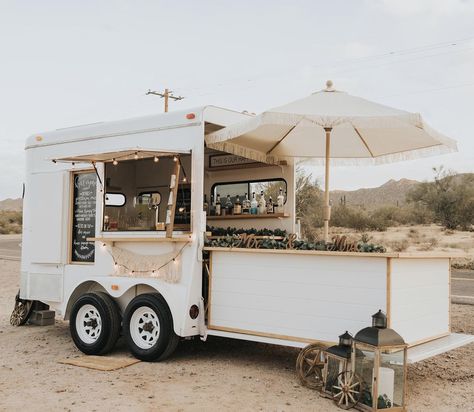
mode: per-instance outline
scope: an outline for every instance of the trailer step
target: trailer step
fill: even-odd
[[[40,326],[44,326],[53,325],[55,322],[55,311],[51,310],[33,310],[33,311],[30,317],[29,322],[32,324]]]

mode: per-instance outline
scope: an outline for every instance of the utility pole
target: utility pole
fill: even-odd
[[[164,99],[164,112],[168,112],[169,99],[171,99],[175,101],[184,99],[184,97],[180,96],[174,96],[172,91],[166,88],[166,89],[162,92],[153,91],[149,89],[146,95],[150,95],[151,94],[159,96]]]

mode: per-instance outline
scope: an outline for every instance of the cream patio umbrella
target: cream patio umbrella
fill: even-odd
[[[301,161],[319,164],[323,161],[325,165],[324,220],[324,239],[328,241],[328,233],[330,216],[329,193],[329,181],[330,163],[347,165],[356,164],[377,164],[457,151],[457,146],[455,141],[435,131],[425,123],[420,114],[407,112],[382,105],[334,89],[332,81],[328,81],[324,89],[309,96],[282,106],[268,110],[248,120],[227,127],[206,135],[206,143],[208,147],[266,163],[273,164],[293,163]]]

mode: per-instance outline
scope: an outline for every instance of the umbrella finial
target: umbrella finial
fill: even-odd
[[[327,80],[326,83],[326,87],[325,91],[334,91],[335,89],[333,87],[333,81],[331,80]]]

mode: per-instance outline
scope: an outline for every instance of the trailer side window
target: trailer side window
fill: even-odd
[[[105,196],[105,205],[108,206],[120,207],[125,205],[126,201],[125,195],[121,193],[106,193]]]
[[[168,200],[170,196],[170,179],[176,164],[173,156],[163,156],[158,159],[153,157],[105,163],[105,187],[103,231],[160,231],[166,229],[166,216]],[[190,231],[191,201],[191,154],[180,155],[181,172],[176,195],[176,207],[174,223],[174,231]]]
[[[232,182],[218,183],[213,186],[211,192],[215,200],[218,193],[222,200],[229,195],[234,202],[237,196],[242,200],[247,192],[250,199],[253,192],[259,195],[262,190],[264,193],[266,198],[272,197],[272,199],[276,200],[279,194],[280,189],[282,190],[286,200],[287,184],[284,179],[273,179],[269,180],[261,180],[238,182]]]

